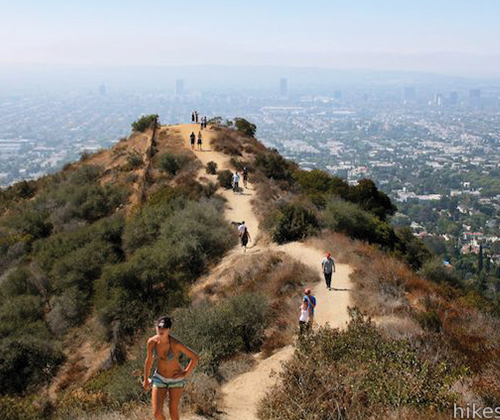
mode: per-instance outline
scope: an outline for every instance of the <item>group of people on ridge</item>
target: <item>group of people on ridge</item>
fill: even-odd
[[[196,137],[196,136],[193,131],[190,136],[190,142],[191,148],[193,151],[195,147]],[[198,148],[198,150],[202,151],[202,139],[201,130],[198,134],[197,142]]]
[[[200,123],[201,130],[202,130],[207,127],[207,121],[208,121],[206,116],[200,118],[197,111],[193,111],[191,115],[191,121],[193,124],[197,124]]]

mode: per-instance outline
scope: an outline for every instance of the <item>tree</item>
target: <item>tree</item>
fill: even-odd
[[[256,130],[257,129],[256,125],[242,118],[235,118],[234,123],[236,127],[237,130],[248,136],[253,137],[255,136]]]
[[[133,131],[143,132],[147,130],[149,128],[153,128],[157,126],[159,117],[157,114],[149,114],[151,115],[147,115],[143,116],[136,121],[132,123],[132,127]]]

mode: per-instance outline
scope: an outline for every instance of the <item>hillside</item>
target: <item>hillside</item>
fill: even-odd
[[[0,345],[2,354],[10,355],[0,362],[0,413],[10,413],[8,419],[145,418],[148,399],[133,374],[142,368],[145,340],[151,333],[152,321],[164,313],[174,317],[173,333],[200,354],[200,364],[184,393],[184,419],[190,412],[233,419],[373,418],[429,418],[429,409],[444,418],[452,402],[494,403],[497,397],[498,319],[484,298],[454,281],[453,272],[436,265],[427,249],[405,231],[394,230],[388,222],[397,209],[370,179],[353,186],[320,171],[305,172],[253,138],[255,128],[245,120],[237,119],[232,129],[215,122],[202,132],[203,150],[190,150],[189,135],[200,130],[198,125],[152,126],[125,139],[110,149],[85,157],[57,174],[16,185],[0,193]],[[304,341],[296,337],[298,309],[304,287],[310,287],[318,300],[315,329]],[[332,292],[327,290],[321,277],[321,260],[328,249],[337,261]],[[235,194],[228,184],[229,172],[249,168],[249,185]],[[235,223],[245,220],[252,238],[246,253],[238,244]]]

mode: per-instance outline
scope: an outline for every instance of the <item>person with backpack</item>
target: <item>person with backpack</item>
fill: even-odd
[[[335,264],[330,252],[326,252],[325,257],[322,262],[322,270],[324,275],[326,286],[328,290],[332,290],[331,287],[331,283],[332,275],[335,271]]]
[[[316,299],[312,294],[310,289],[306,288],[304,291],[305,295],[304,296],[304,300],[308,299],[307,300],[309,307],[309,327],[312,327],[314,321],[314,317],[315,309],[317,303]]]
[[[251,238],[247,228],[246,227],[244,220],[241,225],[238,226],[238,232],[241,240],[241,244],[244,249],[244,252],[246,252],[248,241],[252,239]]]
[[[233,176],[233,192],[235,193],[239,191],[239,183],[240,177],[237,171],[236,170]]]
[[[249,168],[245,167],[243,169],[243,183],[245,188],[247,188],[248,176],[248,169]]]
[[[190,136],[190,140],[191,148],[193,151],[195,146],[195,141],[196,137],[193,131]]]

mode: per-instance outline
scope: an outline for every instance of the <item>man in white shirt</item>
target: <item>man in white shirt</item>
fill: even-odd
[[[240,177],[237,171],[236,170],[233,176],[233,192],[238,192],[239,190],[239,183]]]

